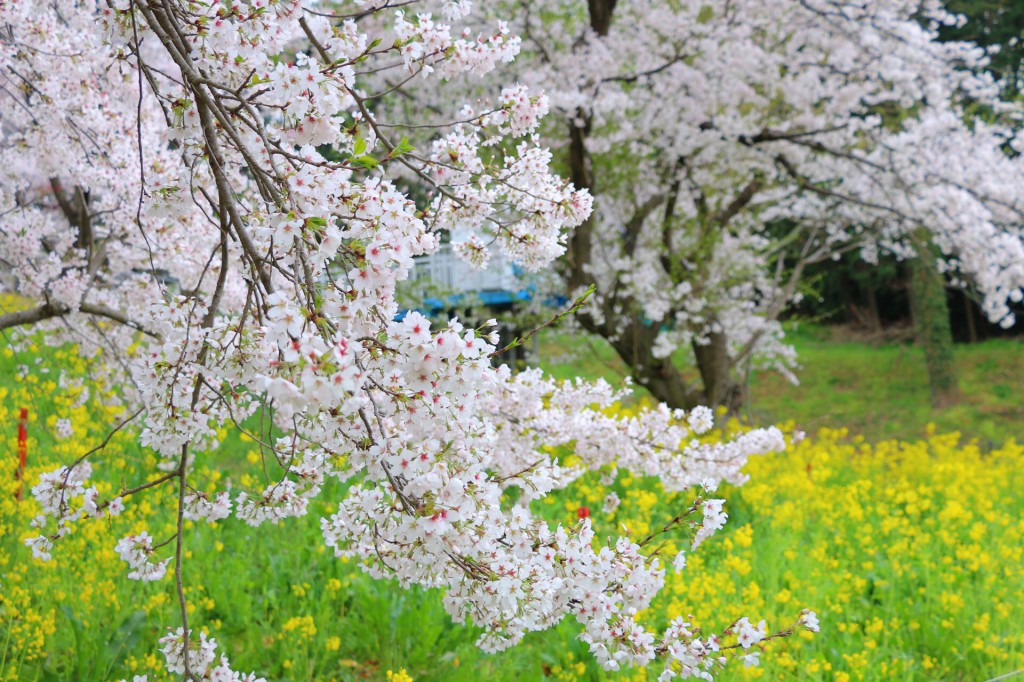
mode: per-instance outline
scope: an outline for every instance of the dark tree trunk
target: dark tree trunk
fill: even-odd
[[[720,333],[708,336],[710,343],[702,346],[694,345],[703,388],[687,380],[670,358],[658,358],[654,356],[654,345],[658,332],[657,326],[643,324],[639,319],[634,318],[623,332],[613,337],[610,342],[617,354],[630,369],[631,374],[636,383],[648,390],[655,399],[673,408],[690,409],[699,405],[717,406],[724,405],[732,412],[737,412],[742,403],[742,392],[731,376],[731,363],[727,353],[725,336]],[[609,338],[608,330],[595,325],[592,319],[584,316],[580,318],[587,330]]]
[[[611,25],[614,10],[618,0],[588,0],[588,7],[589,11],[591,28],[600,36],[607,36]]]
[[[865,294],[867,301],[869,320],[872,330],[876,335],[880,335],[882,330],[881,320],[879,308],[876,288],[873,282],[865,284]]]
[[[861,316],[854,295],[854,289],[855,285],[852,277],[845,271],[841,271],[839,275],[840,284],[839,289],[839,296],[848,321],[852,323],[861,323]]]
[[[696,389],[686,381],[682,374],[674,365],[669,358],[660,359],[639,368],[633,368],[633,377],[637,383],[649,391],[656,400],[666,403],[669,407],[688,410],[707,403],[702,392]]]
[[[588,331],[602,336],[609,340],[616,353],[630,369],[631,376],[638,384],[648,390],[656,400],[663,402],[673,408],[688,409],[707,403],[703,392],[689,382],[669,358],[656,358],[653,353],[654,342],[657,336],[657,329],[643,324],[640,320],[634,317],[620,334],[612,335],[602,326],[594,324],[593,319],[587,316],[581,316],[580,320]]]
[[[568,284],[570,292],[590,284],[593,280],[585,268],[591,259],[592,243],[593,217],[589,217],[573,231],[568,243],[566,258],[568,269]],[[589,121],[580,111],[581,125],[570,124],[569,131],[570,138],[569,151],[570,179],[577,189],[587,189],[594,193],[594,185],[585,144],[586,137],[589,133]]]
[[[971,344],[976,344],[979,340],[976,322],[974,316],[974,307],[972,302],[965,291],[962,294],[964,302],[966,323],[968,334],[968,339]]]
[[[731,412],[737,412],[742,403],[742,395],[738,385],[732,380],[731,369],[731,362],[728,352],[726,335],[721,332],[708,333],[708,343],[704,344],[693,343],[693,350],[704,388],[704,404],[711,406],[725,405]]]

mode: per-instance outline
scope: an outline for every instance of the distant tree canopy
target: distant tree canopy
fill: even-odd
[[[889,323],[905,320],[910,316],[910,302],[907,291],[908,277],[905,266],[892,257],[884,257],[878,267],[868,268],[856,255],[844,255],[842,262],[819,264],[808,269],[808,295],[797,309],[798,314],[832,322],[850,322],[875,330]],[[1024,3],[1019,0],[947,0],[945,6],[951,11],[965,16],[967,20],[962,26],[945,26],[940,29],[940,39],[948,41],[969,41],[993,49],[988,70],[1005,82],[1004,94],[1007,98],[1020,97],[1024,89]],[[960,340],[970,340],[1008,333],[1016,333],[1016,329],[1007,331],[987,321],[977,308],[955,291],[949,291],[950,309],[954,334]]]
[[[947,9],[967,17],[967,23],[959,27],[944,27],[941,32],[943,39],[970,41],[988,47],[998,47],[998,52],[992,55],[990,70],[999,77],[1006,80],[1007,94],[1017,96],[1024,90],[1024,4],[1019,0],[946,0]]]

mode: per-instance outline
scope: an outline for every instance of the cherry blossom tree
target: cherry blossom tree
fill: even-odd
[[[0,6],[3,113],[0,153],[0,256],[11,287],[32,305],[0,317],[0,327],[14,344],[25,338],[76,344],[123,383],[124,416],[110,431],[131,427],[159,458],[159,469],[105,497],[92,484],[106,441],[43,477],[33,488],[40,534],[26,543],[44,561],[77,526],[115,515],[154,491],[173,488],[175,532],[168,538],[141,531],[118,540],[115,549],[135,581],[175,580],[181,616],[160,641],[168,670],[190,680],[256,680],[235,671],[186,608],[188,520],[263,525],[302,516],[331,477],[347,482],[334,514],[321,520],[325,544],[373,575],[444,590],[447,612],[484,628],[479,646],[495,652],[573,615],[593,655],[607,670],[661,661],[663,677],[710,677],[734,654],[754,663],[762,641],[787,634],[741,618],[719,634],[702,633],[682,616],[657,632],[637,616],[661,588],[665,571],[651,543],[662,532],[689,533],[693,549],[727,521],[721,501],[709,495],[721,481],[742,483],[745,459],[786,446],[777,429],[752,430],[724,443],[700,441],[713,424],[707,407],[686,413],[664,406],[627,418],[611,417],[606,408],[625,395],[602,382],[557,383],[536,370],[516,375],[491,363],[498,350],[491,325],[471,329],[454,319],[436,330],[416,312],[399,318],[394,292],[417,256],[438,249],[438,232],[459,225],[527,268],[540,268],[564,253],[568,233],[591,215],[591,195],[554,175],[536,130],[547,101],[516,85],[499,92],[492,108],[440,122],[384,116],[409,81],[423,79],[438,87],[463,74],[487,74],[516,57],[521,41],[503,22],[483,19],[471,31],[450,26],[466,20],[469,2],[326,4],[288,0],[186,2],[181,0],[13,0]],[[691,502],[652,537],[596,540],[589,519],[552,527],[529,504],[593,470],[657,477],[668,491],[696,489]],[[212,490],[215,482],[201,479],[222,428],[236,429],[259,443],[270,477],[263,489]],[[425,125],[432,131],[418,148],[401,134]],[[804,612],[795,625],[817,630],[815,614]],[[410,178],[431,195],[414,202]],[[571,466],[552,454],[573,452]]]
[[[574,229],[560,267],[570,293],[596,282],[598,292],[579,319],[585,329],[608,340],[642,386],[675,407],[739,402],[737,372],[758,363],[789,372],[795,363],[777,319],[801,295],[800,282],[806,267],[854,252],[873,263],[883,251],[905,258],[936,253],[937,266],[951,281],[976,288],[988,317],[1009,327],[1014,322],[1009,303],[1021,301],[1024,282],[1024,174],[1019,105],[1000,100],[1000,84],[983,70],[987,53],[972,44],[939,41],[940,28],[963,23],[933,0],[840,1],[836,0],[684,0],[677,2],[590,0],[586,3],[522,0],[505,7],[523,41],[523,55],[504,71],[547,97],[551,113],[542,129],[577,188],[588,188],[595,197],[595,212]],[[701,378],[690,382],[678,371],[671,355],[689,351]]]

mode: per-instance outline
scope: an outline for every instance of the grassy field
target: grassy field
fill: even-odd
[[[874,343],[846,340],[832,328],[803,325],[790,331],[789,338],[798,351],[800,385],[795,385],[774,372],[753,372],[748,390],[750,397],[743,416],[756,425],[792,420],[809,433],[822,427],[846,428],[873,441],[895,438],[910,439],[923,437],[929,424],[935,424],[939,432],[959,431],[967,438],[977,438],[987,448],[1011,438],[1024,441],[1024,341],[1016,339],[989,340],[980,344],[955,346],[960,386],[959,401],[938,410],[930,405],[923,353],[913,345],[902,343]],[[548,334],[538,346],[542,364],[562,379],[578,374],[619,383],[629,370],[603,339],[582,340],[558,334]],[[637,388],[637,395],[645,395],[645,390]]]
[[[999,341],[961,350],[963,402],[937,414],[928,409],[922,362],[913,348],[832,342],[819,330],[798,334],[805,384],[794,388],[766,375],[754,377],[752,412],[757,420],[789,419],[813,435],[785,453],[756,459],[749,464],[750,484],[723,492],[731,518],[726,530],[707,542],[682,574],[668,573],[666,589],[647,615],[657,623],[684,612],[716,630],[742,615],[767,618],[772,626],[784,627],[806,606],[822,616],[822,634],[795,638],[770,647],[758,668],[732,670],[723,680],[986,680],[1024,667],[1024,454],[1016,443],[1000,444],[1020,429],[1022,361],[1017,344]],[[648,680],[657,677],[654,669],[605,676],[588,662],[573,622],[528,638],[521,647],[492,657],[475,649],[476,631],[450,623],[437,594],[370,580],[324,550],[318,527],[340,490],[326,490],[305,518],[254,530],[232,519],[215,527],[188,527],[190,555],[184,575],[194,622],[210,630],[239,670],[255,670],[270,680],[384,680],[403,669],[413,680]],[[118,538],[146,527],[157,537],[169,535],[171,518],[155,504],[133,504],[115,520],[82,524],[48,564],[35,561],[23,545],[36,505],[16,500],[13,471],[18,409],[29,407],[29,480],[101,442],[118,409],[100,405],[112,387],[73,381],[84,374],[87,362],[68,350],[35,349],[20,355],[0,350],[0,472],[0,680],[114,680],[140,673],[162,681],[155,639],[177,621],[171,580],[146,585],[124,580],[125,566],[111,549]],[[653,481],[625,478],[612,485],[624,502],[612,515],[598,511],[609,489],[592,475],[540,509],[551,521],[574,524],[578,507],[588,505],[600,536],[628,531],[640,535],[684,505],[686,496],[668,495]],[[154,464],[128,431],[115,436],[95,464],[96,477],[108,491],[144,477]],[[243,482],[252,444],[227,434],[214,462]],[[550,362],[554,372],[615,375],[601,349],[580,353],[571,364]],[[548,336],[541,349],[549,360],[573,342]],[[56,419],[70,418],[76,434],[67,440],[56,437]],[[226,486],[212,470],[199,470],[200,478]],[[817,428],[852,423],[850,431]],[[51,367],[69,369],[62,383]],[[965,437],[941,435],[954,428]]]

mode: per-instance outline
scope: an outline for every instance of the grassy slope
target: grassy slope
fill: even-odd
[[[923,436],[929,423],[935,423],[939,432],[959,431],[967,438],[977,438],[984,445],[991,446],[1011,438],[1024,441],[1024,344],[1018,340],[993,340],[974,345],[958,345],[956,349],[960,379],[960,401],[938,410],[930,405],[923,354],[913,345],[893,343],[876,344],[832,339],[828,328],[805,327],[790,335],[799,355],[801,384],[796,386],[777,374],[757,371],[752,377],[746,416],[756,425],[792,420],[809,433],[823,427],[846,427],[873,442],[890,438],[915,439]],[[619,382],[629,371],[604,341],[551,334],[540,343],[541,364],[561,378],[569,378],[577,374]]]

